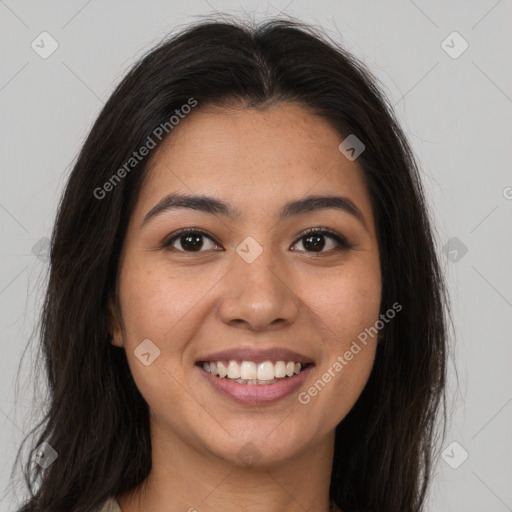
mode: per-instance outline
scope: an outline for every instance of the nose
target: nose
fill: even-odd
[[[250,263],[235,253],[230,271],[225,276],[219,284],[221,297],[218,311],[222,321],[231,326],[257,331],[280,329],[291,324],[296,321],[300,308],[300,300],[293,288],[289,274],[285,270],[283,265],[278,265],[269,249],[263,251],[257,259]]]

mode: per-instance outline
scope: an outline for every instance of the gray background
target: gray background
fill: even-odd
[[[0,221],[0,349],[0,443],[3,463],[0,472],[0,493],[11,490],[9,479],[15,453],[24,434],[32,427],[31,414],[39,414],[39,407],[32,402],[34,387],[30,372],[33,350],[29,348],[20,370],[20,388],[15,380],[22,355],[34,327],[41,302],[47,262],[44,254],[45,238],[50,235],[56,207],[68,173],[86,135],[105,100],[132,63],[162,37],[198,16],[221,10],[261,19],[284,12],[321,26],[367,64],[384,85],[422,166],[424,182],[438,231],[439,251],[448,244],[449,252],[442,253],[452,297],[455,322],[455,348],[450,368],[450,405],[452,419],[430,496],[429,511],[443,512],[512,511],[512,313],[511,236],[512,202],[511,143],[512,81],[510,24],[512,12],[511,0],[429,2],[425,0],[378,1],[289,0],[270,2],[217,0],[159,1],[30,1],[0,0],[0,152],[1,156]],[[44,60],[30,46],[43,30],[49,32],[60,46],[51,56]],[[448,55],[441,43],[456,30],[470,46],[456,59]],[[0,511],[14,510],[17,499],[12,491],[0,504]],[[445,44],[458,54],[462,44],[451,36]],[[470,457],[455,470],[462,460],[466,450]]]

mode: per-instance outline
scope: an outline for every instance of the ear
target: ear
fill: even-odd
[[[115,306],[113,297],[111,295],[108,300],[107,307],[107,314],[108,336],[109,342],[113,345],[120,347],[124,347],[124,338],[123,340],[121,321],[119,317],[119,314]]]

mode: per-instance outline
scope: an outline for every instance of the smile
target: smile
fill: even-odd
[[[202,368],[207,372],[220,378],[228,379],[239,384],[248,385],[267,385],[274,384],[283,379],[288,379],[301,373],[306,368],[307,364],[293,361],[266,361],[258,363],[253,361],[240,361],[232,360],[230,361],[211,361],[202,363]]]

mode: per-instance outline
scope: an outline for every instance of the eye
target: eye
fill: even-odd
[[[311,228],[301,234],[300,238],[296,243],[301,242],[306,251],[320,253],[322,252],[327,253],[335,251],[340,251],[352,249],[355,245],[348,242],[346,238],[338,233],[327,228]],[[323,250],[326,245],[325,238],[330,238],[334,246],[324,252]]]
[[[218,247],[217,243],[203,231],[199,229],[193,229],[187,228],[179,231],[163,243],[163,247],[173,251],[182,252],[205,252],[200,250],[204,247],[203,237],[207,239],[213,243],[213,248]],[[181,250],[174,245],[181,245]],[[207,247],[207,250],[212,248]]]

